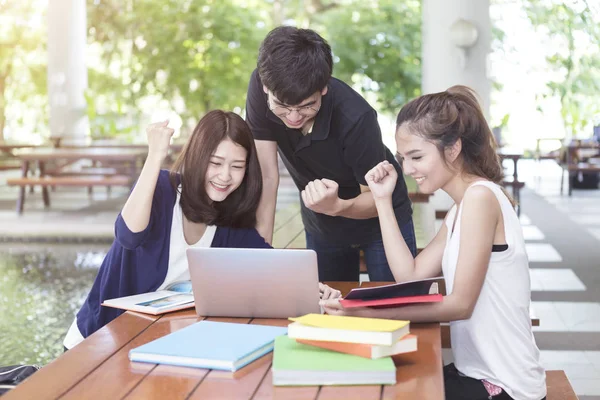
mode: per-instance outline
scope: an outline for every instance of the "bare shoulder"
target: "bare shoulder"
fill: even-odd
[[[463,198],[463,202],[465,210],[469,209],[473,211],[484,211],[488,214],[491,211],[495,213],[500,211],[500,205],[494,192],[489,187],[482,185],[474,185],[467,190]]]

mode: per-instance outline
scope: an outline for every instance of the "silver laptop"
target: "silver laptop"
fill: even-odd
[[[188,248],[187,254],[197,315],[203,316],[274,318],[296,317],[309,313],[320,313],[317,260],[316,253],[312,250],[270,249],[203,248]]]

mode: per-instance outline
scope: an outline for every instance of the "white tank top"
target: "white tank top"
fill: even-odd
[[[170,237],[169,258],[167,274],[164,281],[157,290],[162,290],[172,283],[184,280],[190,280],[190,276],[186,252],[187,248],[200,247],[207,248],[211,246],[216,230],[216,225],[207,225],[203,236],[194,244],[188,245],[185,239],[183,228],[183,215],[181,207],[179,203],[180,199],[180,192],[178,189],[176,201],[174,206]]]
[[[450,322],[451,342],[456,367],[462,374],[477,379],[484,379],[504,389],[512,398],[526,400],[541,400],[546,394],[545,372],[539,361],[539,353],[532,330],[529,311],[530,305],[530,287],[529,264],[520,222],[510,202],[499,186],[489,181],[478,181],[469,187],[480,185],[487,187],[494,193],[500,205],[504,222],[507,250],[500,252],[492,252],[487,273],[478,299],[470,319]],[[462,204],[458,209],[458,215],[453,230],[452,225],[455,221],[457,206],[453,206],[446,219],[447,239],[443,257],[442,266],[448,294],[452,293],[459,252]]]

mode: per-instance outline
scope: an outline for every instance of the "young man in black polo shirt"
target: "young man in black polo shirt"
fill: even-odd
[[[268,242],[272,241],[274,218],[279,177],[277,150],[301,194],[301,212],[306,234],[307,247],[318,252],[319,281],[357,281],[359,277],[359,251],[364,250],[370,281],[394,281],[386,259],[375,205],[364,178],[366,173],[380,161],[387,160],[395,165],[400,174],[400,167],[390,151],[383,144],[376,113],[364,99],[347,85],[331,76],[333,63],[330,45],[314,31],[287,26],[282,26],[271,31],[264,40],[259,50],[258,69],[252,73],[247,94],[247,121],[254,135],[263,177],[263,193],[258,212],[258,229]],[[399,178],[393,197],[394,207],[401,231],[414,256],[416,249],[411,205],[404,181]]]

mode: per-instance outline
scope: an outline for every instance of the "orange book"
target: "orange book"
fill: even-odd
[[[417,350],[417,336],[409,334],[397,341],[394,345],[390,346],[366,344],[348,343],[329,341],[323,341],[300,339],[295,339],[299,343],[309,345],[334,351],[344,353],[351,354],[366,358],[375,359],[398,354],[412,352]]]

